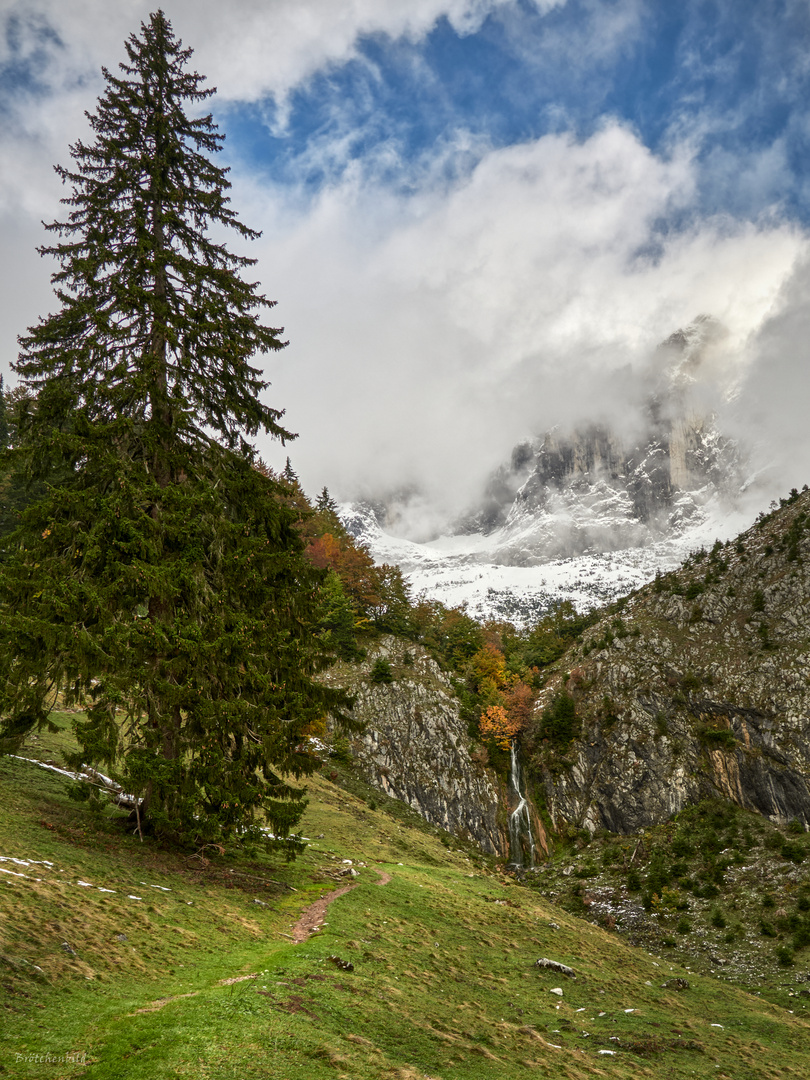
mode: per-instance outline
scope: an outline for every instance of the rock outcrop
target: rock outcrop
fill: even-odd
[[[506,792],[492,771],[474,759],[466,726],[460,717],[458,701],[446,676],[423,648],[400,639],[385,637],[371,647],[367,659],[360,664],[339,664],[328,673],[328,680],[344,687],[355,697],[354,716],[365,724],[363,732],[348,737],[355,765],[367,781],[384,793],[408,804],[428,821],[456,835],[476,842],[486,853],[508,854],[508,835],[506,831]],[[375,661],[386,661],[393,676],[393,682],[373,682],[371,674]]]
[[[735,541],[693,554],[683,568],[646,586],[589,631],[551,679],[540,708],[556,693],[568,693],[575,701],[580,733],[566,748],[543,739],[542,721],[538,722],[533,762],[553,824],[630,833],[663,821],[690,804],[710,796],[725,798],[783,824],[794,819],[810,826],[810,492],[793,496]]]

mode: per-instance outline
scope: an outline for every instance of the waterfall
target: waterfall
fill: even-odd
[[[511,760],[510,785],[519,803],[509,816],[510,852],[510,861],[512,865],[523,868],[524,864],[524,854],[528,848],[529,867],[533,867],[535,862],[535,846],[532,833],[529,806],[520,786],[520,769],[517,746],[517,739],[512,739],[510,746]]]

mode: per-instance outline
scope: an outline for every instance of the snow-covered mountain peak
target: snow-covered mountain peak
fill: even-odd
[[[595,606],[641,584],[661,569],[672,569],[691,549],[729,536],[749,521],[735,512],[735,500],[743,485],[741,449],[721,432],[709,403],[722,392],[711,351],[724,340],[725,329],[710,316],[701,316],[662,343],[636,378],[634,400],[627,402],[636,419],[622,429],[585,419],[571,431],[556,426],[540,436],[520,440],[506,461],[491,476],[477,504],[448,530],[449,534],[422,545],[394,537],[385,505],[362,503],[343,508],[348,530],[367,544],[377,561],[398,562],[415,588],[452,603],[465,602],[479,616],[526,619],[559,599],[570,599],[579,607]]]

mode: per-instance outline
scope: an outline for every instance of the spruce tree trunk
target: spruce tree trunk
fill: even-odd
[[[166,265],[166,244],[164,220],[164,199],[168,184],[166,161],[168,150],[164,116],[165,92],[163,72],[158,71],[157,96],[152,120],[155,132],[154,165],[150,181],[152,228],[153,289],[152,322],[149,348],[153,382],[150,398],[151,424],[154,431],[154,452],[152,471],[159,488],[166,489],[175,481],[172,464],[173,419],[169,393],[167,318],[168,289]],[[148,723],[154,734],[156,752],[167,762],[176,762],[180,755],[181,711],[179,707],[150,695]],[[149,600],[149,619],[167,629],[171,627],[174,613],[171,604],[162,598],[153,596]],[[169,658],[156,656],[153,662],[157,676],[168,681],[174,681],[166,669]],[[149,780],[144,799],[146,817],[155,799],[155,784]],[[159,527],[162,508],[158,501],[151,507],[151,516]],[[165,795],[161,800],[163,810],[172,816],[171,798]]]

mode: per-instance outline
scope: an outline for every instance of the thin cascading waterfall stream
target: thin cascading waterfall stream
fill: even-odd
[[[535,863],[535,846],[532,832],[529,805],[521,790],[520,771],[517,744],[517,740],[513,739],[510,745],[511,762],[510,781],[511,787],[518,801],[516,808],[512,811],[509,817],[510,851],[510,861],[513,866],[524,867],[524,855],[528,847],[529,867],[533,867]]]

